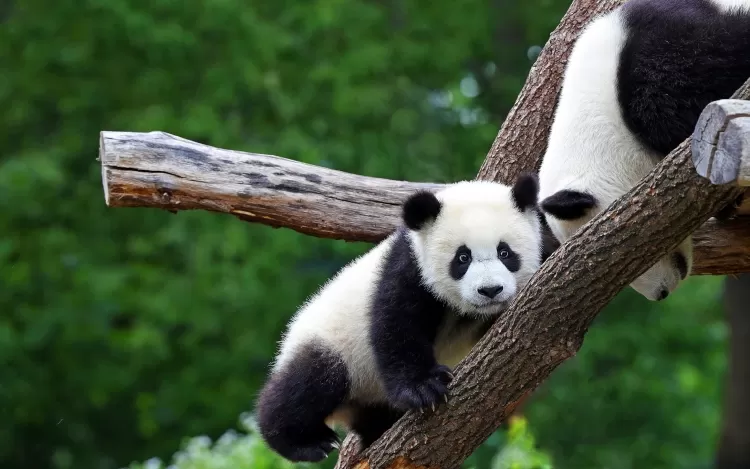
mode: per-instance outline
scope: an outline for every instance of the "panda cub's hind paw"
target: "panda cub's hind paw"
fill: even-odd
[[[319,462],[327,458],[330,452],[341,447],[338,438],[335,438],[308,445],[292,447],[281,454],[291,461],[298,462],[310,462],[314,463]]]
[[[436,365],[429,373],[426,379],[420,381],[408,382],[403,382],[394,387],[392,394],[392,403],[395,407],[403,410],[418,409],[422,411],[426,408],[435,409],[441,402],[447,402],[448,384],[452,381],[453,377],[451,371],[448,367],[441,365]]]

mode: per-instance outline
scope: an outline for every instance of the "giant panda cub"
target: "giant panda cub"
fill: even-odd
[[[447,399],[447,386],[452,378],[451,369],[462,359],[540,266],[542,246],[540,218],[537,208],[538,183],[535,175],[522,175],[512,187],[497,183],[472,181],[450,184],[437,193],[417,192],[407,199],[402,208],[403,225],[378,245],[342,269],[300,308],[289,324],[271,372],[257,400],[256,413],[261,434],[271,448],[291,461],[320,461],[339,443],[336,435],[327,424],[340,424],[358,434],[367,447],[408,410],[433,408]]]
[[[691,134],[704,107],[712,101],[730,97],[750,76],[750,0],[630,0],[614,11],[592,21],[577,39],[567,64],[547,148],[539,173],[541,209],[552,232],[560,242],[565,242],[583,225],[633,187],[654,168],[657,163]],[[630,285],[649,300],[663,300],[689,275],[692,265],[692,242],[689,236],[670,254],[659,261]]]

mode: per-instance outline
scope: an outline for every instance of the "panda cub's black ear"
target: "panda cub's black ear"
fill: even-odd
[[[524,212],[526,209],[536,207],[539,189],[538,179],[535,173],[522,173],[516,180],[512,189],[512,196],[515,204],[519,211]]]
[[[441,203],[433,193],[426,191],[419,191],[409,197],[405,202],[403,206],[403,219],[407,227],[412,230],[417,231],[421,229],[427,224],[435,220],[439,214],[441,209]]]

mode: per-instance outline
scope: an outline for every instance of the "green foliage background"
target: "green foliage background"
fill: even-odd
[[[369,245],[315,239],[284,229],[276,230],[209,213],[169,213],[146,209],[107,209],[103,201],[97,152],[99,130],[164,131],[219,147],[268,153],[366,175],[425,181],[451,181],[473,177],[541,46],[568,6],[565,0],[378,2],[359,0],[268,1],[208,0],[10,0],[0,3],[0,414],[0,468],[111,469],[157,456],[167,461],[186,437],[205,435],[216,438],[236,426],[238,415],[250,410],[283,326],[298,305],[334,271]],[[626,290],[597,321],[578,357],[563,365],[524,408],[537,445],[549,453],[555,468],[696,468],[710,459],[717,430],[726,333],[721,318],[719,279],[698,278],[658,307]],[[494,467],[508,440],[504,429],[492,437],[466,464],[478,468]]]

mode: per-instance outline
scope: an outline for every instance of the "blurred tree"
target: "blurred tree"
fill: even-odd
[[[728,374],[725,383],[724,403],[722,428],[716,462],[716,469],[730,469],[750,466],[750,274],[744,274],[736,277],[728,277],[725,282],[725,303],[726,315],[730,330],[729,350],[730,354]]]

